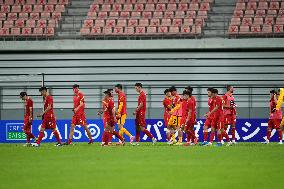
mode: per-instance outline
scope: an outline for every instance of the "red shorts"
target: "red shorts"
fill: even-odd
[[[215,116],[213,120],[212,127],[218,130],[220,129],[224,129],[225,123],[224,115],[218,115],[220,116]]]
[[[205,126],[209,128],[213,125],[213,117],[208,117],[205,122],[204,125]]]
[[[273,129],[280,129],[280,127],[281,119],[269,119],[268,124],[268,128]]]
[[[104,126],[108,125],[109,126],[114,127],[116,123],[114,120],[114,119],[109,118],[105,117],[104,120]]]
[[[24,119],[24,123],[23,130],[30,132],[31,130],[32,122],[29,122],[29,116],[25,116]]]
[[[225,125],[235,125],[236,123],[236,115],[230,114],[229,115],[225,115]]]
[[[56,121],[55,117],[44,117],[44,119],[42,121],[41,128],[46,129],[55,129],[56,127]]]
[[[145,117],[147,116],[143,115],[136,115],[135,123],[137,127],[138,126],[146,127],[146,118]]]
[[[166,128],[168,125],[169,120],[171,116],[171,115],[164,115],[164,121]]]
[[[72,123],[70,124],[75,125],[80,125],[84,126],[88,124],[86,122],[86,118],[85,114],[82,114],[78,115],[73,115],[72,119]]]
[[[106,117],[103,117],[103,123],[105,129],[106,127],[106,121],[107,123]]]

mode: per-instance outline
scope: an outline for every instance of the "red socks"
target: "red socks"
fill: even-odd
[[[112,134],[116,136],[120,141],[124,141],[124,140],[120,134],[119,136],[119,133],[115,131],[113,131]]]
[[[222,134],[221,140],[224,136],[226,139],[228,143],[230,141],[230,139],[226,131],[223,131]]]
[[[36,138],[35,137],[31,132],[27,132],[25,133],[27,138],[27,143],[30,143],[30,139]]]
[[[203,134],[203,141],[206,142],[207,142],[208,138],[208,131],[204,131]]]
[[[232,139],[233,140],[235,140],[235,136],[236,128],[234,126],[232,129],[231,127]]]
[[[136,128],[136,134],[135,139],[136,137],[136,142],[140,142],[140,133],[139,129]]]
[[[278,131],[279,141],[282,141],[283,135],[282,134],[282,130],[278,130],[277,133]]]
[[[57,141],[57,142],[61,144],[61,140],[59,134],[57,130],[54,130],[53,133]]]
[[[267,130],[267,139],[269,142],[271,135],[271,131]]]
[[[143,131],[148,137],[152,139],[153,137],[153,135],[146,129],[143,130]]]
[[[40,144],[41,141],[44,136],[44,132],[40,131],[37,142],[37,144]]]
[[[221,142],[222,138],[222,134],[217,133],[219,134],[217,134],[218,140],[218,142]]]
[[[214,139],[215,135],[215,130],[213,133],[211,130],[210,135],[210,142],[212,143]]]

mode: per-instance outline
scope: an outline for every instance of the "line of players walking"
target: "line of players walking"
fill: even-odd
[[[137,108],[133,113],[135,116],[135,128],[136,132],[134,137],[124,126],[127,116],[127,100],[121,84],[115,85],[114,89],[109,89],[104,92],[104,96],[102,100],[102,110],[98,111],[98,115],[103,115],[104,131],[102,135],[102,146],[111,145],[113,135],[119,139],[118,145],[125,145],[124,134],[130,138],[130,144],[135,145],[139,145],[141,131],[151,139],[154,145],[158,140],[146,129],[146,94],[141,83],[136,83],[134,87],[136,91],[139,95]],[[84,95],[80,90],[78,85],[74,83],[73,88],[74,95],[73,100],[73,116],[69,136],[67,141],[62,144],[56,125],[56,119],[53,108],[53,98],[48,92],[47,87],[41,87],[39,91],[44,100],[44,110],[36,116],[43,118],[38,137],[36,137],[32,134],[31,129],[33,118],[33,102],[26,92],[21,92],[20,97],[25,103],[24,125],[23,128],[27,138],[25,145],[39,147],[42,140],[46,129],[51,129],[57,141],[56,146],[71,145],[76,125],[81,125],[85,130],[88,136],[89,140],[88,144],[93,144],[93,140],[86,121],[85,110],[85,102]],[[192,94],[193,88],[189,86],[185,88],[181,97],[178,93],[176,88],[173,86],[164,91],[165,97],[163,101],[164,111],[164,121],[167,128],[166,134],[167,136],[167,143],[170,145],[197,145],[198,139],[195,134],[194,127],[196,123],[196,110],[197,104],[196,99]],[[237,113],[235,100],[233,95],[234,91],[233,86],[226,86],[227,92],[222,96],[218,96],[218,90],[214,88],[208,88],[208,103],[209,111],[204,115],[206,119],[203,129],[203,141],[200,145],[212,145],[217,132],[217,142],[216,146],[223,146],[223,138],[225,138],[228,146],[236,143],[235,135],[236,131],[236,117]],[[284,120],[281,124],[282,115],[281,106],[283,102],[284,94],[284,90],[277,92],[273,90],[270,93],[270,114],[267,132],[267,139],[264,143],[268,145],[272,129],[277,129],[279,137],[279,144],[282,144],[282,135]],[[115,107],[113,90],[118,96],[117,108]],[[229,125],[232,139],[230,139],[227,131]],[[119,132],[114,129],[117,123]],[[185,132],[186,140],[182,140]],[[33,138],[33,143],[30,142]],[[211,130],[209,134],[209,127]]]

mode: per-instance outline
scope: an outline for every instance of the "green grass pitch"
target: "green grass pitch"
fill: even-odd
[[[115,146],[101,147],[98,143],[91,145],[84,143],[78,143],[72,146],[55,147],[50,143],[43,143],[40,148],[27,147],[23,147],[23,144],[0,144],[0,189],[26,189],[41,188],[76,189],[113,189],[117,188],[132,189],[151,189],[170,189],[229,188],[247,188],[251,189],[268,188],[275,189],[284,187],[284,147],[275,143],[264,145],[257,143],[238,143],[237,145],[229,147],[218,147],[212,146],[208,147],[194,146],[187,147],[181,146],[168,146],[164,143],[159,143],[153,147],[150,143],[143,143],[139,146]]]

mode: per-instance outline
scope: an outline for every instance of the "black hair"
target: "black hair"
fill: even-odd
[[[47,87],[43,86],[39,88],[39,90],[40,92],[44,90],[47,91]]]
[[[111,93],[109,89],[103,92],[103,93],[108,95],[111,96]]]
[[[171,91],[169,89],[165,89],[164,93],[165,95],[169,92]]]
[[[20,95],[22,97],[27,96],[27,93],[25,92],[21,92]]]
[[[227,85],[225,86],[227,91],[229,91],[232,86],[233,85]]]
[[[190,86],[185,87],[186,90],[193,92],[193,88]]]
[[[170,92],[177,91],[176,87],[175,86],[171,86],[169,89]]]
[[[207,87],[207,91],[209,91],[213,93],[214,89],[213,87],[209,87],[208,89]]]
[[[106,90],[110,92],[114,90],[112,88],[108,88],[110,89],[108,89]]]
[[[274,90],[271,90],[270,93],[272,94],[276,94],[278,93]]]
[[[141,87],[142,89],[142,83],[136,83],[135,86],[137,87]]]
[[[79,88],[79,85],[78,84],[74,84],[73,87],[73,89],[78,88]]]
[[[192,92],[191,94],[191,91],[187,90],[184,90],[183,93],[183,95],[187,95],[191,96]]]
[[[214,88],[212,92],[216,94],[218,94],[218,89],[216,89]]]
[[[121,84],[117,84],[114,86],[122,90],[122,85]]]

